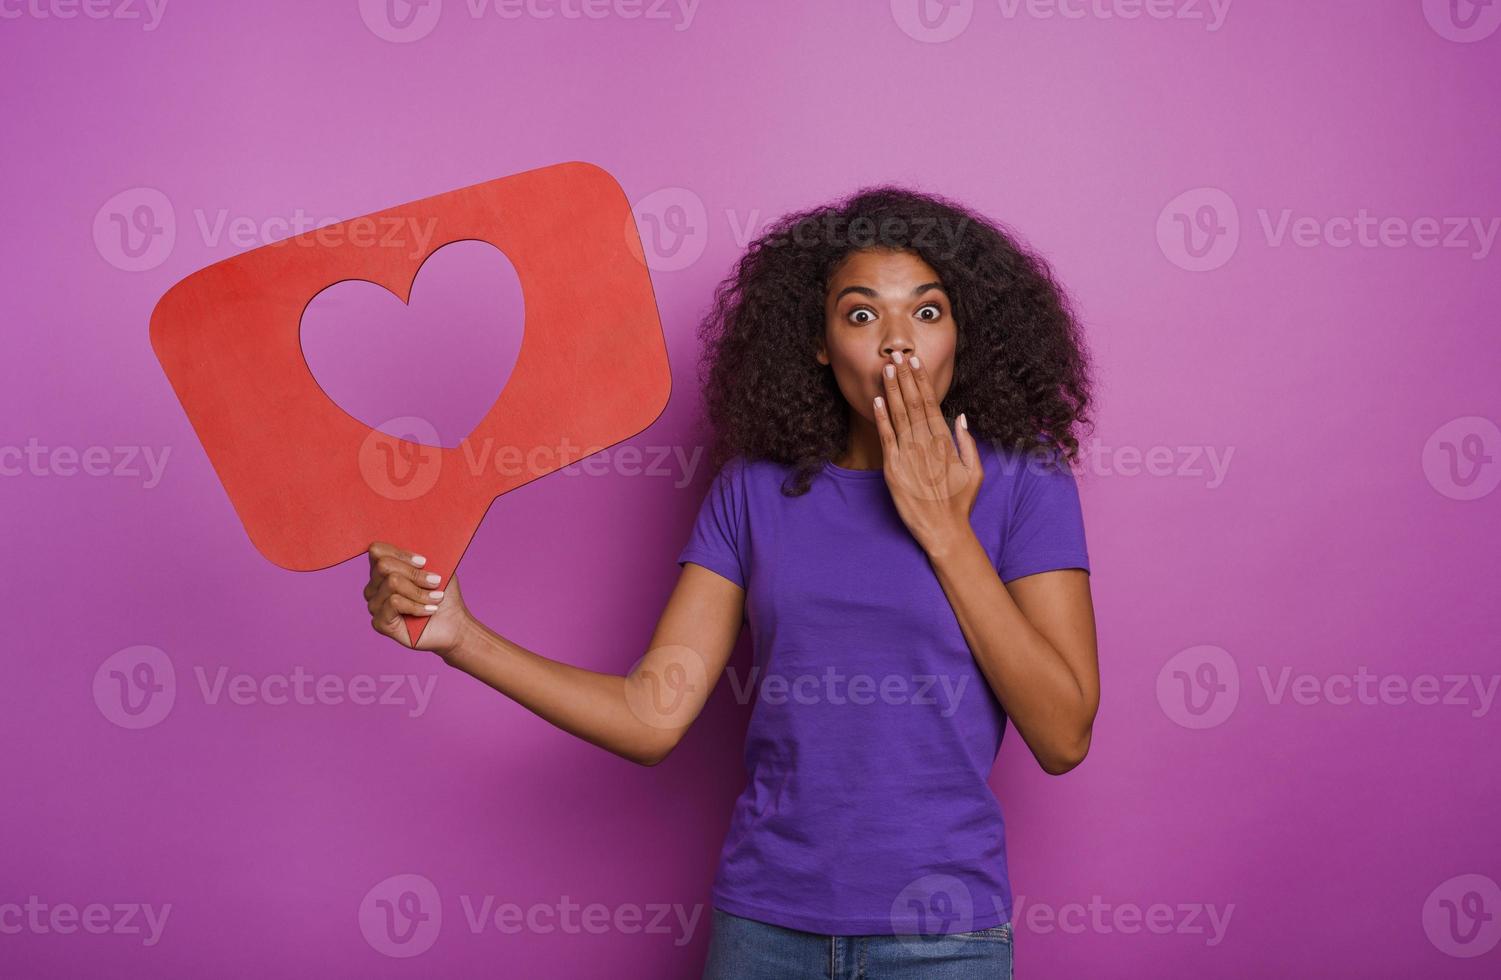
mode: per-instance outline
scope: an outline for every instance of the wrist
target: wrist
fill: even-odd
[[[483,628],[479,621],[466,611],[456,627],[453,641],[445,647],[434,651],[449,667],[465,670],[465,662],[470,659],[483,640]]]
[[[967,520],[960,524],[956,524],[930,536],[923,544],[924,550],[931,562],[938,562],[951,558],[972,543],[979,543],[971,525]]]

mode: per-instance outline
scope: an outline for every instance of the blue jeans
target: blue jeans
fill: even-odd
[[[934,936],[874,935],[836,936],[801,931],[740,917],[713,906],[711,940],[702,980],[953,980],[1012,980],[1012,925],[1009,921],[983,930]]]

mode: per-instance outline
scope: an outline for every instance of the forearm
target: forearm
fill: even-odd
[[[962,632],[988,684],[1044,768],[1051,773],[1063,773],[1078,763],[1087,750],[1093,714],[1078,680],[1056,648],[1029,621],[1012,598],[974,532],[967,525],[942,545],[928,549],[929,560],[953,609]]]
[[[655,765],[671,748],[676,734],[661,726],[648,724],[633,711],[627,697],[627,685],[634,681],[619,675],[588,670],[543,657],[502,636],[470,616],[455,646],[442,657],[448,664],[476,678],[557,727],[624,758],[645,765]]]

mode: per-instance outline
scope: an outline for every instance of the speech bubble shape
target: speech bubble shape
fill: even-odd
[[[303,233],[215,263],[180,280],[158,302],[149,321],[153,349],[253,545],[268,561],[293,571],[329,568],[366,550],[373,540],[388,540],[427,556],[426,569],[449,578],[495,498],[641,432],[659,417],[672,392],[666,345],[631,206],[618,182],[599,166],[574,160],[492,180]],[[423,443],[418,419],[402,437],[374,429],[345,412],[317,385],[301,351],[300,319],[314,295],[339,282],[356,279],[382,285],[405,303],[422,262],[443,245],[466,240],[489,242],[510,260],[520,281],[525,311],[522,343],[510,376],[490,410],[457,448]],[[428,618],[407,616],[406,627],[415,646]],[[521,466],[476,466],[474,460],[518,459]]]

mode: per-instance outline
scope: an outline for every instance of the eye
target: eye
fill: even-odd
[[[871,321],[869,319],[863,320],[855,319],[862,314],[868,314],[873,320],[874,314],[868,307],[857,307],[850,312],[849,316],[852,321],[858,323],[866,323]]]
[[[919,318],[924,319],[930,322],[937,319],[941,319],[944,314],[940,305],[936,303],[925,304],[925,305],[918,310]],[[923,311],[932,311],[933,316],[929,317],[922,317]]]

